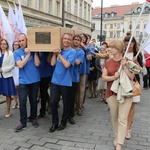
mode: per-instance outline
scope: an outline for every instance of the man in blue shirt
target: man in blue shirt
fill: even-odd
[[[37,68],[38,65],[39,67],[40,62],[39,58],[37,54],[38,53],[31,53],[29,48],[27,48],[27,39],[25,34],[20,34],[18,37],[18,41],[21,48],[20,48],[14,52],[14,56],[16,65],[19,67],[19,90],[20,108],[20,122],[18,126],[16,127],[15,131],[18,132],[23,130],[27,125],[27,107],[26,109],[27,98],[29,95],[30,109],[30,121],[31,121],[33,126],[36,127],[39,125],[36,118],[37,118],[37,97],[39,85],[40,77],[39,72]]]
[[[80,73],[80,64],[82,64],[84,60],[85,54],[84,50],[80,48],[81,43],[82,39],[83,38],[79,35],[75,35],[73,38],[73,47],[76,51],[76,59],[75,64],[73,68],[72,83],[72,87],[70,89],[70,107],[69,116],[68,120],[70,124],[75,124],[75,122],[73,118],[74,116],[74,109],[75,101],[77,96],[77,92],[79,89]]]
[[[75,62],[76,56],[76,52],[72,47],[71,49],[72,39],[72,34],[68,33],[65,33],[62,38],[62,50],[58,48],[54,49],[53,51],[54,53],[51,60],[51,65],[54,66],[55,64],[55,69],[52,76],[51,87],[51,91],[50,89],[51,95],[51,101],[52,119],[52,125],[50,129],[49,128],[49,132],[54,132],[57,128],[57,130],[61,130],[65,129],[67,123],[69,111],[69,103],[70,97],[68,96],[69,94],[69,90],[72,85],[72,79],[73,67]],[[60,95],[62,95],[63,105],[63,113],[61,123],[59,127],[58,128],[59,120],[57,106],[58,106]]]

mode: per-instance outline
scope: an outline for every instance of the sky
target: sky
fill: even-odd
[[[103,0],[103,7],[108,7],[112,5],[118,4],[119,5],[125,5],[132,4],[134,2],[144,3],[146,1],[144,0]],[[101,0],[93,0],[93,6],[92,4],[93,8],[97,7],[101,7]]]

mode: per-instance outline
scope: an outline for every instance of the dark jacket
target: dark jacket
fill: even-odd
[[[96,58],[95,62],[95,66],[97,70],[97,79],[101,77],[102,75],[102,69],[100,63],[100,58]],[[105,61],[106,63],[106,58]]]

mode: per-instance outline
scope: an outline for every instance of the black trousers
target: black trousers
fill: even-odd
[[[74,116],[74,111],[76,96],[77,90],[79,83],[77,83],[73,82],[72,85],[72,87],[70,89],[70,101],[69,114],[69,118],[75,117]]]
[[[51,95],[50,93],[51,97],[51,101],[50,101],[52,113],[52,124],[59,124],[58,108],[59,101],[60,99],[60,95],[62,95],[63,105],[63,112],[61,122],[61,124],[66,125],[67,123],[69,111],[69,101],[70,99],[69,94],[70,88],[71,87],[58,85],[51,83],[51,89],[50,91]]]
[[[147,71],[147,76],[146,74],[143,78],[144,83],[143,87],[146,88],[150,87],[150,67],[146,67]]]
[[[52,77],[44,77],[46,78],[41,78],[40,85],[40,91],[41,101],[41,105],[40,114],[41,114],[45,115],[46,109],[46,102],[50,101],[50,96],[49,98],[48,90],[51,78]]]

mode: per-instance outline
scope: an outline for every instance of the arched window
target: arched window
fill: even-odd
[[[115,13],[113,11],[111,14],[111,17],[114,17],[115,15]]]
[[[145,12],[149,12],[149,7],[147,7],[149,6],[145,7]]]
[[[138,14],[139,13],[141,12],[141,8],[139,6],[137,9]]]
[[[108,18],[108,13],[105,13],[105,18]]]

